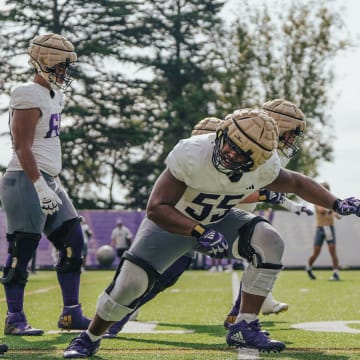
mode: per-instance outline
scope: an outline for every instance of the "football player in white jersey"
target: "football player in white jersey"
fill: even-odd
[[[291,157],[295,155],[298,151],[297,143],[303,135],[306,123],[305,124],[304,115],[301,111],[294,103],[281,99],[277,99],[267,102],[263,105],[263,109],[276,121],[279,129],[279,145],[277,150],[282,166],[286,167]],[[154,286],[152,290],[139,300],[139,307],[149,301],[162,291],[176,283],[181,274],[189,267],[193,257],[193,251],[179,258],[163,273]],[[290,211],[299,215],[302,213],[313,214],[312,210],[303,205],[294,202],[286,198],[284,194],[279,194],[262,189],[260,193],[255,191],[253,199],[254,203],[249,203],[237,205],[241,209],[251,212],[255,210],[258,201],[260,201],[283,206]],[[215,117],[206,117],[196,124],[192,132],[192,136],[204,134],[214,133],[223,120]],[[267,296],[261,309],[262,314],[267,314],[277,313],[288,310],[288,304],[275,300],[270,292]],[[224,323],[225,329],[234,323],[239,312],[241,300],[241,286],[236,300]],[[103,336],[103,338],[115,338],[125,324],[131,318],[130,314],[120,321],[113,324]]]
[[[138,307],[138,300],[154,286],[156,279],[180,257],[193,249],[217,258],[228,256],[245,258],[250,262],[243,274],[241,308],[235,324],[230,326],[226,338],[228,345],[254,348],[264,351],[281,351],[286,347],[283,342],[270,339],[267,333],[262,331],[257,316],[266,296],[271,290],[282,265],[284,242],[276,230],[263,218],[234,207],[243,199],[255,191],[262,188],[277,192],[293,193],[307,201],[331,208],[343,215],[355,214],[360,217],[360,200],[353,198],[341,200],[310,178],[299,173],[282,168],[276,151],[279,135],[276,122],[262,110],[244,110],[228,115],[215,134],[201,135],[180,140],[166,158],[166,167],[155,183],[148,201],[146,215],[129,250],[125,253],[112,282],[99,296],[95,316],[88,329],[72,340],[64,352],[64,358],[75,358],[90,357],[98,350],[102,336],[113,322],[119,321]]]
[[[279,144],[277,150],[282,167],[286,167],[290,160],[299,150],[298,143],[304,135],[306,124],[302,111],[292,102],[282,99],[274,99],[263,104],[262,109],[276,121],[279,131]],[[266,189],[261,189],[257,195],[259,200],[277,205],[281,205],[290,211],[299,215],[304,212],[308,215],[313,215],[313,211],[305,206],[294,202],[288,199],[282,194],[267,191]],[[288,304],[275,300],[270,291],[264,301],[261,311],[264,315],[275,314],[288,310]],[[227,328],[235,322],[240,309],[241,299],[241,287],[240,285],[239,293],[231,310],[224,321],[225,328]],[[256,203],[250,203],[248,204],[240,204],[239,208],[252,212],[256,209]],[[198,125],[198,132],[203,128],[212,128],[207,124],[201,124],[201,121]]]
[[[30,63],[36,71],[32,81],[14,88],[11,93],[9,111],[10,118],[9,124],[13,147],[13,154],[6,171],[1,180],[0,189],[1,202],[6,216],[6,236],[8,243],[8,255],[0,281],[4,286],[8,310],[4,328],[5,335],[42,335],[44,330],[31,327],[28,323],[23,308],[25,287],[28,276],[27,267],[33,253],[38,246],[42,232],[59,251],[59,259],[56,269],[58,281],[62,292],[63,308],[57,326],[62,329],[86,329],[90,320],[83,315],[79,299],[79,287],[82,259],[83,237],[78,214],[67,194],[61,186],[58,176],[62,166],[62,156],[59,136],[60,132],[60,118],[64,103],[64,97],[61,90],[66,88],[72,80],[71,73],[77,57],[73,44],[61,35],[51,33],[37,36],[32,40],[28,49]]]

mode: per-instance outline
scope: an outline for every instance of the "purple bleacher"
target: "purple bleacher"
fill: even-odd
[[[98,263],[96,259],[96,251],[98,247],[110,243],[111,239],[110,238],[111,232],[116,225],[117,218],[121,218],[123,220],[123,224],[126,226],[135,234],[144,216],[145,211],[126,211],[104,210],[84,210],[79,212],[80,215],[84,216],[93,234],[88,247],[87,266],[98,266]],[[53,245],[43,236],[40,241],[37,252],[36,265],[40,267],[48,267],[54,265],[52,254]],[[7,247],[4,211],[0,211],[0,265],[3,266],[6,260],[7,254]],[[112,265],[116,265],[119,259],[116,259]]]

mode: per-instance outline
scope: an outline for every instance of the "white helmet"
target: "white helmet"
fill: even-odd
[[[278,148],[287,158],[291,158],[300,150],[296,143],[302,138],[303,138],[306,125],[303,112],[299,109],[297,105],[289,101],[282,99],[274,99],[263,104],[262,109],[277,122],[279,130],[279,144]]]
[[[69,86],[72,80],[71,73],[73,69],[73,63],[76,62],[77,58],[73,44],[63,36],[51,33],[36,36],[31,42],[28,51],[30,57],[29,61],[35,68],[39,74],[47,80],[50,84],[54,84],[60,88],[64,89]]]
[[[276,122],[263,111],[256,109],[240,109],[226,116],[224,121],[220,125],[217,130],[214,150],[213,155],[213,164],[217,170],[228,175],[231,181],[238,181],[241,177],[243,172],[247,172],[255,170],[258,166],[262,164],[272,156],[273,150],[277,148],[279,135]],[[231,147],[241,154],[247,157],[246,163],[234,163],[230,166],[222,153],[222,149],[225,143],[229,143]]]
[[[223,120],[220,119],[215,117],[206,117],[198,122],[195,126],[191,134],[192,136],[210,133],[215,133],[217,128],[221,124]]]

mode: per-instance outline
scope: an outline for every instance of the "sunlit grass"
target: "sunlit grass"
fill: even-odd
[[[140,334],[122,333],[115,339],[103,340],[98,354],[94,359],[165,360],[189,359],[224,360],[237,358],[237,351],[228,347],[225,342],[226,333],[222,324],[232,302],[231,273],[211,273],[204,271],[187,271],[175,285],[144,306],[138,317],[138,321],[158,321],[157,331],[175,330],[192,332],[174,334],[166,333]],[[360,334],[304,331],[296,329],[291,325],[306,322],[319,321],[360,320],[360,309],[358,301],[360,297],[360,271],[343,271],[339,282],[328,281],[331,271],[317,271],[317,281],[310,281],[304,271],[296,271],[284,270],[279,277],[273,292],[275,298],[289,304],[289,311],[278,315],[260,316],[262,327],[270,331],[271,337],[285,342],[287,347],[282,354],[262,354],[260,358],[269,359],[329,359],[333,360],[360,359]],[[30,324],[35,327],[43,328],[47,334],[41,337],[25,337],[5,336],[3,340],[11,347],[5,358],[22,359],[60,359],[64,349],[75,335],[70,333],[48,334],[52,330],[57,330],[56,324],[61,310],[60,291],[57,285],[55,272],[47,271],[40,271],[35,275],[30,276],[26,292],[25,311]],[[106,287],[113,277],[113,271],[87,271],[82,277],[81,300],[85,315],[93,316],[98,295]],[[0,314],[0,330],[2,333],[5,317],[5,301],[3,295],[1,299],[3,310]],[[360,329],[360,324],[348,324],[351,329]],[[235,272],[240,278],[242,272]]]

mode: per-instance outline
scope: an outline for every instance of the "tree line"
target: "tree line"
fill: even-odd
[[[0,33],[0,92],[8,95],[15,84],[31,80],[33,70],[26,66],[27,50],[30,40],[39,33],[52,32],[64,35],[75,45],[78,56],[77,75],[72,87],[66,94],[67,100],[63,114],[61,136],[63,155],[63,170],[60,177],[78,209],[114,208],[127,209],[144,209],[154,180],[163,169],[166,155],[179,139],[189,136],[194,125],[205,116],[223,117],[237,108],[258,107],[267,100],[281,97],[295,102],[305,114],[307,122],[306,138],[299,153],[290,163],[290,168],[315,177],[320,161],[332,161],[333,142],[330,91],[334,80],[333,61],[337,55],[348,47],[349,43],[339,9],[332,3],[309,1],[250,2],[239,0],[230,22],[220,13],[226,1],[216,0],[104,0],[100,1],[60,0],[6,0],[0,15],[1,26]],[[0,113],[8,112],[7,104],[0,104]]]

